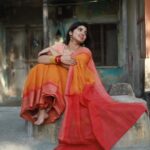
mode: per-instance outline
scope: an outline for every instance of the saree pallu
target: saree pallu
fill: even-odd
[[[128,130],[131,127],[135,124],[137,120],[143,113],[147,111],[146,106],[141,103],[122,103],[115,101],[108,95],[101,82],[98,75],[94,64],[92,59],[91,52],[87,48],[83,47],[73,53],[72,56],[77,60],[77,65],[71,66],[68,71],[62,67],[55,65],[58,70],[64,69],[62,75],[55,74],[58,80],[54,80],[53,76],[47,75],[46,70],[41,76],[41,84],[37,87],[40,89],[46,85],[49,85],[48,88],[42,88],[41,95],[52,96],[54,95],[55,100],[48,100],[53,102],[49,104],[47,101],[46,105],[51,105],[53,109],[49,110],[49,115],[51,115],[45,123],[51,122],[55,120],[54,118],[58,118],[64,110],[64,116],[60,131],[59,132],[59,141],[58,145],[54,150],[110,150],[113,146]],[[23,102],[22,108],[26,108],[21,113],[24,118],[32,121],[32,119],[26,118],[25,111],[29,109],[30,103],[32,108],[40,105],[35,102],[39,101],[39,97],[35,96],[36,94],[34,90],[33,94],[36,98],[31,101],[30,99],[25,96],[29,94],[24,94],[25,99],[22,99],[30,102]],[[41,73],[35,72],[31,80],[36,80],[33,82],[37,82],[38,78],[34,78]],[[31,84],[30,82],[28,88],[25,88],[27,92]],[[51,72],[53,71],[47,68],[47,72]],[[25,103],[29,104],[27,108],[23,106],[27,104]],[[45,73],[47,77],[47,80],[45,80]],[[47,65],[50,67],[52,65]],[[63,74],[63,79],[61,78]]]

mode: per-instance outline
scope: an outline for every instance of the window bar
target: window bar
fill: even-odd
[[[101,39],[100,44],[101,42],[100,47],[101,50],[100,51],[101,55],[100,53],[101,62],[101,65],[104,65],[104,56],[105,58],[104,53],[105,55],[104,50],[105,52],[104,45],[104,25],[100,25],[100,41]]]

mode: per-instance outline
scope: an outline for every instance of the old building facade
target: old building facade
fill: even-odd
[[[76,0],[69,0],[71,1],[63,0],[16,0],[15,2],[11,0],[2,0],[0,3],[0,105],[19,105],[21,100],[21,93],[26,76],[30,68],[36,63],[37,54],[41,49],[64,39],[66,31],[70,24],[76,21],[84,21],[89,23],[93,44],[91,49],[96,66],[99,73],[105,86],[108,91],[112,84],[120,82],[126,82],[131,84],[137,97],[142,96],[145,90],[149,90],[150,83],[148,67],[145,69],[149,59],[149,40],[148,35],[149,29],[148,25],[150,17],[147,15],[150,7],[148,0],[103,0],[99,1],[85,0],[80,1]]]

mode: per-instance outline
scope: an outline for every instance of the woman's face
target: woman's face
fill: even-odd
[[[85,26],[81,25],[82,26],[78,26],[75,30],[74,28],[73,32],[70,32],[70,36],[71,35],[73,40],[74,40],[80,44],[84,43],[85,39],[86,41],[87,35],[87,28]]]

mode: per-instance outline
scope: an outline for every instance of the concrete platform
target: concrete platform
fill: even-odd
[[[44,138],[44,141],[40,139],[35,139],[31,137],[28,136],[27,131],[25,125],[25,121],[19,117],[20,107],[0,107],[0,150],[53,150],[53,149],[55,145],[50,144],[49,139],[45,140]]]
[[[35,139],[31,137],[28,136],[26,127],[25,126],[25,121],[23,120],[19,117],[20,107],[0,107],[0,150],[53,150],[55,146],[56,145],[50,144],[50,139]],[[121,147],[113,149],[114,150],[150,150],[150,145],[142,145],[138,144],[133,147],[127,147],[125,148]]]

